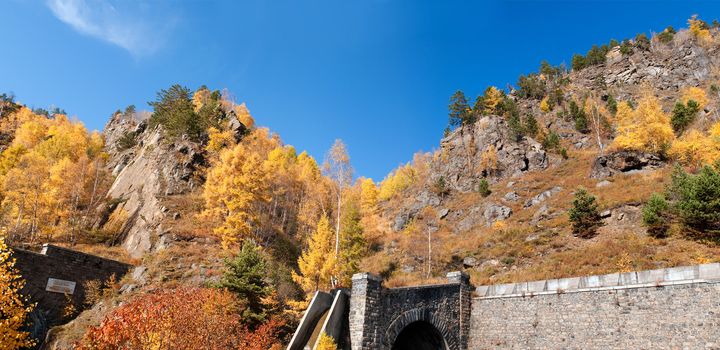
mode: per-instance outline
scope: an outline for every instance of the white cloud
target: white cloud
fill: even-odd
[[[135,56],[142,56],[154,53],[164,44],[164,38],[174,21],[167,19],[143,17],[148,13],[140,8],[128,8],[129,2],[125,1],[115,6],[108,0],[47,0],[47,5],[58,19],[70,26],[80,33],[106,41],[125,49]]]

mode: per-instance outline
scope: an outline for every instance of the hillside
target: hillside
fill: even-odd
[[[0,184],[3,236],[12,246],[33,249],[46,241],[133,264],[133,271],[117,281],[97,282],[95,297],[69,314],[68,323],[49,332],[48,348],[100,347],[105,341],[132,346],[154,346],[156,339],[135,339],[139,332],[171,332],[187,348],[207,335],[188,332],[181,324],[203,321],[227,332],[227,345],[261,349],[286,342],[313,291],[349,286],[352,274],[364,270],[382,275],[390,287],[434,282],[448,271],[465,270],[477,285],[668,267],[720,261],[718,205],[720,198],[717,170],[707,166],[720,159],[720,39],[719,29],[692,17],[688,29],[673,30],[593,47],[586,55],[573,56],[571,67],[542,64],[537,72],[522,76],[508,91],[489,86],[471,101],[460,90],[450,98],[448,127],[434,152],[419,153],[378,182],[354,173],[345,143],[338,139],[321,162],[283,142],[280,136],[258,125],[245,104],[237,103],[230,93],[202,86],[193,90],[174,84],[149,103],[153,111],[137,111],[133,105],[113,113],[101,134],[92,133],[60,111],[33,111],[4,94],[0,103]],[[176,315],[149,317],[142,319],[133,314],[157,304]],[[212,310],[198,321],[190,308]],[[262,343],[251,334],[265,335]]]
[[[469,272],[475,284],[489,284],[663,267],[718,261],[720,252],[715,244],[695,239],[679,228],[667,238],[657,239],[648,236],[642,221],[642,207],[653,192],[663,192],[669,183],[673,165],[680,160],[672,155],[620,148],[613,140],[618,134],[617,118],[611,114],[609,101],[639,101],[645,92],[657,97],[662,109],[669,116],[687,88],[698,87],[706,94],[707,100],[690,125],[676,136],[681,140],[697,132],[704,134],[718,121],[718,40],[702,41],[690,30],[681,30],[663,43],[657,34],[643,46],[636,40],[608,49],[602,62],[568,72],[545,65],[537,73],[521,78],[518,87],[524,80],[529,88],[510,91],[507,96],[518,108],[517,114],[525,118],[532,115],[533,132],[517,139],[507,112],[503,116],[481,115],[472,123],[458,127],[441,140],[438,150],[397,169],[380,187],[396,188],[390,198],[380,203],[379,219],[381,230],[375,251],[365,261],[364,267],[389,278],[391,286],[420,283],[427,278],[428,236],[431,242],[431,276],[441,276],[442,272],[463,269]],[[581,185],[598,198],[603,224],[593,238],[586,239],[573,236],[567,212],[571,207],[574,193]],[[572,103],[586,114],[585,130],[578,131]],[[485,179],[489,184],[490,194],[485,198],[477,188]],[[561,101],[551,108],[543,107],[549,97]],[[679,163],[694,169],[699,165],[683,159]],[[599,114],[599,123],[592,123],[593,110]],[[631,53],[621,53],[625,45],[632,46]],[[551,135],[560,136],[553,141]]]

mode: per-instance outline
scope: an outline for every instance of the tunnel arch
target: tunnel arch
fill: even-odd
[[[438,329],[429,323],[424,321],[416,321],[406,326],[398,335],[391,346],[391,350],[447,350],[448,348],[444,338]]]
[[[425,308],[419,308],[406,311],[391,322],[385,334],[384,341],[385,349],[392,350],[422,349],[425,350],[441,350],[454,349],[452,342],[454,338],[450,336],[447,326],[443,320],[437,317],[432,310]],[[415,344],[415,347],[403,347],[402,343],[407,345],[407,341],[422,334],[428,335],[425,337],[419,336],[428,347],[422,348]]]

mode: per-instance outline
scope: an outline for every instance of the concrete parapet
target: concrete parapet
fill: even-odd
[[[720,281],[720,263],[707,264],[651,270],[578,277],[554,279],[527,282],[482,286],[477,287],[475,291],[477,296],[481,298],[514,297],[553,293],[564,293],[590,291],[601,289],[620,289],[667,285],[713,281]]]

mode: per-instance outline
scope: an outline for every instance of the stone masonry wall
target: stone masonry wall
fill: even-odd
[[[113,273],[118,280],[129,271],[130,265],[107,259],[51,245],[45,245],[40,253],[32,252],[15,248],[13,256],[16,260],[16,267],[27,282],[22,292],[26,296],[33,302],[37,303],[36,311],[33,316],[35,325],[33,331],[36,336],[41,336],[48,328],[66,321],[63,316],[63,309],[68,303],[69,296],[78,311],[83,310],[85,295],[84,285],[86,281],[95,280],[106,281]],[[66,294],[46,291],[49,278],[77,282],[73,295],[66,296]]]
[[[390,350],[396,338],[405,327],[416,321],[424,321],[434,326],[443,337],[449,350],[459,350],[466,349],[467,339],[469,332],[472,288],[467,275],[459,272],[448,273],[448,284],[386,289],[382,287],[380,278],[366,273],[354,275],[350,306],[350,320],[351,346],[353,350]]]
[[[478,287],[481,297],[473,299],[469,349],[720,349],[720,264],[698,266],[569,279],[541,281],[511,285]]]

